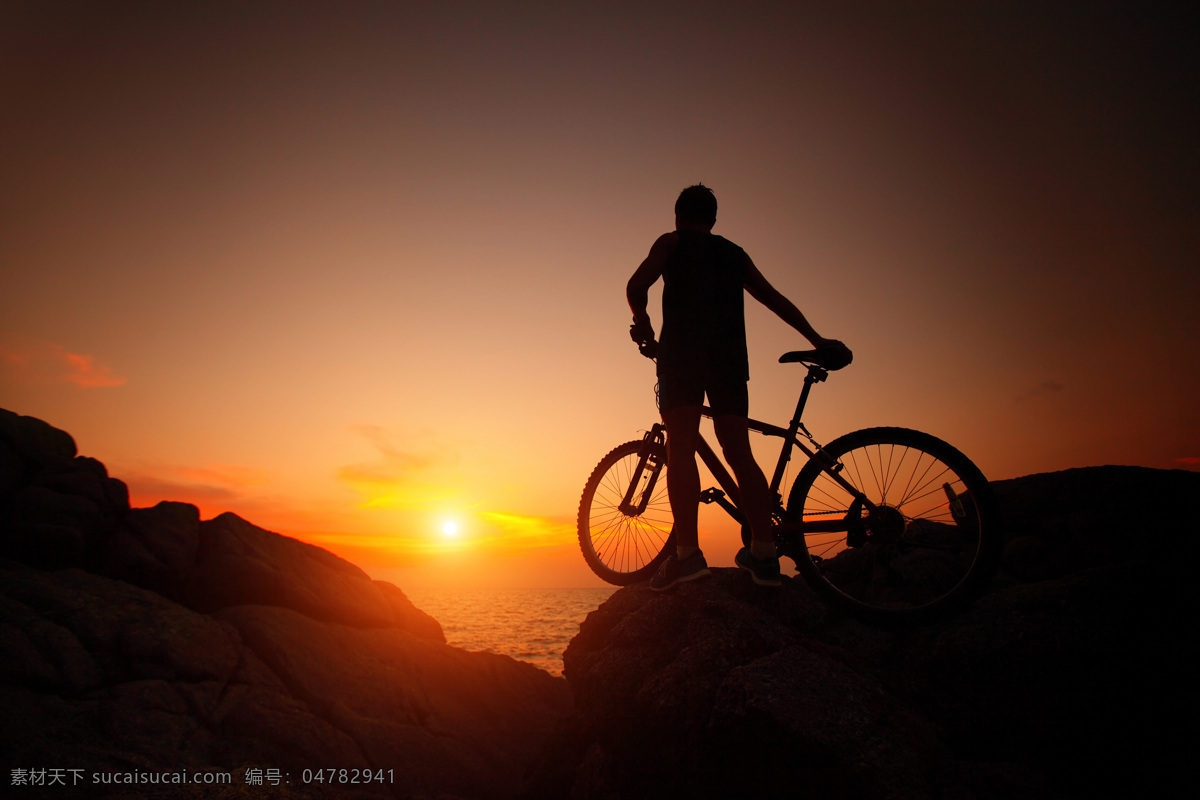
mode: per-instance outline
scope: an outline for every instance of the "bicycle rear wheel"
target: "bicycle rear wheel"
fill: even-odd
[[[986,478],[970,460],[950,445],[928,434],[901,428],[875,428],[850,433],[831,442],[823,451],[837,464],[838,476],[859,491],[875,508],[863,505],[825,469],[818,455],[802,469],[791,491],[784,519],[789,522],[803,521],[800,533],[781,543],[781,551],[793,559],[808,582],[824,597],[874,621],[912,620],[949,612],[974,596],[996,570],[1002,538],[994,520],[992,495]]]
[[[673,518],[667,496],[666,449],[661,443],[637,440],[620,445],[605,456],[593,471],[585,486],[578,511],[578,537],[583,556],[593,571],[606,582],[622,586],[649,579],[656,571],[673,546],[672,530]]]

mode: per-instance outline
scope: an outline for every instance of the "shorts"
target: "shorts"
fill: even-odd
[[[660,414],[682,407],[703,405],[706,394],[713,416],[734,415],[748,417],[748,392],[747,381],[743,378],[731,378],[726,376],[674,375],[663,375],[659,377],[657,391]]]

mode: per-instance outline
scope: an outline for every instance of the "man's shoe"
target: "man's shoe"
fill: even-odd
[[[742,569],[749,572],[756,585],[776,587],[781,586],[780,562],[778,558],[758,559],[754,557],[749,547],[744,547],[735,555],[735,564]]]
[[[673,552],[650,580],[650,588],[655,591],[663,591],[679,583],[706,577],[711,575],[702,551],[697,550],[683,560],[679,560]]]

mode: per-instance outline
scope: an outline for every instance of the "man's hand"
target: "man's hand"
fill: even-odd
[[[641,345],[648,341],[652,341],[655,337],[653,328],[650,320],[648,316],[635,317],[633,323],[630,327],[630,335],[632,340],[637,344]]]
[[[648,317],[636,318],[630,328],[630,335],[632,340],[637,343],[641,354],[649,358],[654,358],[657,346],[652,325]]]
[[[834,339],[826,339],[822,337],[818,337],[811,342],[818,349],[828,349],[836,352],[839,357],[830,361],[829,369],[839,369],[850,364],[853,359],[853,353],[842,341]]]

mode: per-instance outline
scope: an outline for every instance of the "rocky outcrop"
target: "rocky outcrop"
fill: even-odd
[[[287,609],[245,606],[223,610],[217,617],[231,623],[251,649],[288,688],[288,692],[353,740],[369,765],[390,767],[403,776],[405,792],[426,793],[439,792],[463,797],[508,795],[521,785],[524,767],[533,761],[549,732],[547,721],[563,710],[567,697],[566,686],[536,668],[497,654],[471,653],[386,630],[362,630],[314,620]]]
[[[585,621],[564,657],[567,682],[503,656],[459,651],[445,645],[439,625],[414,607],[401,590],[318,548],[265,531],[231,514],[203,521],[194,506],[176,503],[131,510],[126,489],[95,460],[79,457],[70,436],[39,421],[0,411],[0,708],[0,770],[77,769],[92,772],[275,769],[282,784],[250,790],[272,797],[641,798],[645,797],[1060,798],[1100,795],[1168,796],[1187,757],[1179,732],[1190,724],[1190,586],[1198,546],[1192,500],[1200,495],[1200,475],[1122,467],[1073,470],[994,483],[1007,537],[1002,570],[983,597],[952,618],[909,629],[874,628],[827,606],[799,579],[775,591],[756,588],[737,570],[715,570],[713,578],[658,595],[639,585],[621,590]],[[383,784],[303,784],[305,769],[383,770]],[[62,796],[128,796],[84,787]]]
[[[445,641],[440,624],[413,606],[399,589],[384,582],[373,581],[360,568],[323,549],[256,527],[230,512],[202,522],[194,505],[162,502],[153,508],[131,510],[105,548],[100,570],[107,574],[158,592],[203,613],[250,603],[292,609],[312,618],[358,627],[399,627],[419,636]]]
[[[760,589],[735,570],[714,570],[714,577],[658,595],[641,586],[622,589],[588,618],[565,654],[565,674],[575,693],[577,707],[539,766],[534,797],[609,798],[686,797],[1001,798],[1115,796],[1127,791],[1158,796],[1179,777],[1178,730],[1191,712],[1180,703],[1190,692],[1184,670],[1191,635],[1170,620],[1185,608],[1196,547],[1189,500],[1200,495],[1200,474],[1126,468],[1096,468],[997,483],[996,491],[1008,513],[1006,564],[991,591],[954,618],[911,629],[891,630],[868,626],[827,607],[801,580],[788,580],[779,591]],[[1031,552],[1058,555],[1031,561]]]
[[[0,766],[7,780],[22,770],[81,770],[85,782],[59,796],[130,796],[119,787],[96,788],[88,784],[91,774],[236,771],[242,790],[248,769],[277,770],[278,787],[257,787],[271,796],[336,796],[505,798],[519,793],[525,772],[572,701],[565,681],[505,656],[466,652],[447,646],[439,624],[412,604],[398,587],[371,579],[357,567],[319,548],[259,528],[229,513],[203,522],[194,506],[174,502],[131,510],[126,489],[95,460],[78,457],[72,437],[39,421],[0,410],[0,708]],[[304,783],[305,770],[371,770],[373,783]],[[177,788],[162,796],[201,796]]]
[[[194,612],[151,592],[76,569],[47,573],[9,563],[0,568],[0,692],[6,712],[0,725],[7,769],[52,765],[104,772],[135,767],[142,770],[229,769],[248,764],[283,770],[300,782],[303,771],[323,768],[392,770],[386,784],[363,788],[385,796],[437,794],[466,797],[505,797],[514,793],[552,725],[568,703],[566,685],[533,667],[499,655],[465,652],[391,628],[361,629],[315,620],[285,608],[244,605],[224,609],[215,616]]]
[[[103,463],[77,455],[72,437],[39,420],[0,410],[0,546],[0,556],[43,569],[78,567],[145,588],[204,614],[247,603],[289,608],[316,619],[360,627],[398,627],[415,635],[445,641],[440,625],[413,605],[396,586],[373,580],[360,568],[323,549],[257,527],[229,512],[203,522],[195,505],[165,501],[152,508],[130,509],[126,485],[108,475]]]
[[[0,409],[0,531],[0,558],[9,558],[44,568],[79,566],[86,564],[100,541],[113,531],[118,521],[129,509],[128,491],[123,483],[108,476],[104,465],[93,459],[78,456],[72,436],[39,420]]]

